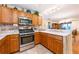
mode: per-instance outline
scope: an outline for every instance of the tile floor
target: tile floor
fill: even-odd
[[[40,44],[38,45],[37,45],[33,48],[25,51],[23,52],[17,53],[20,54],[54,54],[46,48]]]

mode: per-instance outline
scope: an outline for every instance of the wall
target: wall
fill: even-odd
[[[6,31],[18,30],[18,25],[14,24],[0,24],[0,33],[2,33]]]
[[[72,23],[72,30],[77,29],[78,33],[79,31],[79,18],[73,18]]]
[[[58,22],[60,23],[64,23],[73,21],[72,20],[72,18],[67,18],[69,19],[60,19],[62,20]]]
[[[53,21],[49,19],[43,19],[42,22],[42,29],[48,29],[48,22],[50,22],[52,28],[52,25]]]

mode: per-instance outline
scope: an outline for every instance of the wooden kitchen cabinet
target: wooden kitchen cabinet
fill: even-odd
[[[7,35],[4,39],[4,45],[3,43],[4,49],[4,54],[9,54],[10,52],[10,37],[8,36]]]
[[[53,40],[53,51],[57,54],[63,54],[63,46],[62,41],[60,42],[57,40]]]
[[[30,19],[31,21],[33,16],[33,15],[29,13],[26,13],[26,17]]]
[[[40,41],[40,44],[41,44],[50,50],[49,50],[57,54],[63,54],[63,37],[61,36],[50,34],[49,33],[43,33],[43,32],[40,32],[40,36],[39,36],[39,34],[38,34],[39,32],[38,32],[35,34],[35,42],[36,42],[36,44],[39,44]],[[39,38],[40,37],[40,38]]]
[[[21,17],[26,17],[30,19],[31,21],[32,19],[32,23],[34,26],[38,26],[42,25],[42,17],[41,16],[33,15],[35,14],[26,13],[22,11],[16,10],[18,9],[13,9],[0,5],[0,23],[5,24],[18,24],[18,18]]]
[[[7,36],[1,40],[0,41],[0,54],[8,54],[10,50],[9,45],[10,45],[9,42],[9,37]]]
[[[62,54],[63,52],[63,41],[61,36],[54,35],[50,35],[49,33],[48,38],[48,49],[49,49],[55,53],[58,54]]]
[[[0,54],[5,54],[4,48],[5,50],[4,46],[0,46]]]
[[[48,48],[49,50],[54,51],[53,48],[53,39],[52,35],[48,34],[47,40]]]
[[[32,23],[34,26],[38,26],[42,25],[42,18],[43,17],[39,16],[33,14],[32,19]]]
[[[6,48],[2,45],[5,43],[1,42],[0,43],[0,54],[4,54],[5,53],[4,49]]]
[[[13,34],[15,35],[9,35],[2,39],[2,41],[0,41],[1,45],[0,43],[0,54],[7,54],[14,53],[20,50],[20,44],[19,40],[20,42],[18,34]]]
[[[38,26],[38,16],[33,14],[32,20],[32,24],[35,26]]]
[[[0,6],[0,23],[5,24],[17,24],[18,23],[18,19],[17,10],[9,8],[4,6]]]
[[[41,44],[45,46],[46,48],[47,46],[47,33],[42,33],[40,34],[41,36]]]
[[[18,24],[18,11],[16,9],[12,9],[12,23],[14,24]]]
[[[16,52],[20,50],[20,44],[19,35],[11,35],[10,38],[10,53],[12,53]]]
[[[21,11],[18,10],[18,17],[26,17],[26,16],[25,12]]]
[[[35,45],[39,44],[40,42],[41,37],[40,36],[40,32],[35,32],[35,38],[34,42],[35,40]]]
[[[53,23],[52,26],[53,29],[59,29],[60,28],[60,24],[56,23]]]
[[[2,18],[1,20],[2,10],[2,6],[0,4],[0,24],[2,20]]]
[[[38,24],[39,26],[42,25],[42,16],[38,16]]]
[[[1,23],[10,24],[12,23],[12,10],[10,8],[3,6],[1,8],[2,13],[1,14]]]

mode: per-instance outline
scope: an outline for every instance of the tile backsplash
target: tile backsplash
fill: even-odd
[[[16,24],[0,24],[0,32],[6,31],[17,30],[18,30],[18,25]]]

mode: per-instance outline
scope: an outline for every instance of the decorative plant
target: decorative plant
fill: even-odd
[[[34,14],[38,16],[39,16],[39,12],[37,11],[35,11]]]
[[[15,7],[13,8],[17,10],[17,7]]]
[[[29,10],[26,10],[27,13],[31,13],[31,10],[27,9]]]

